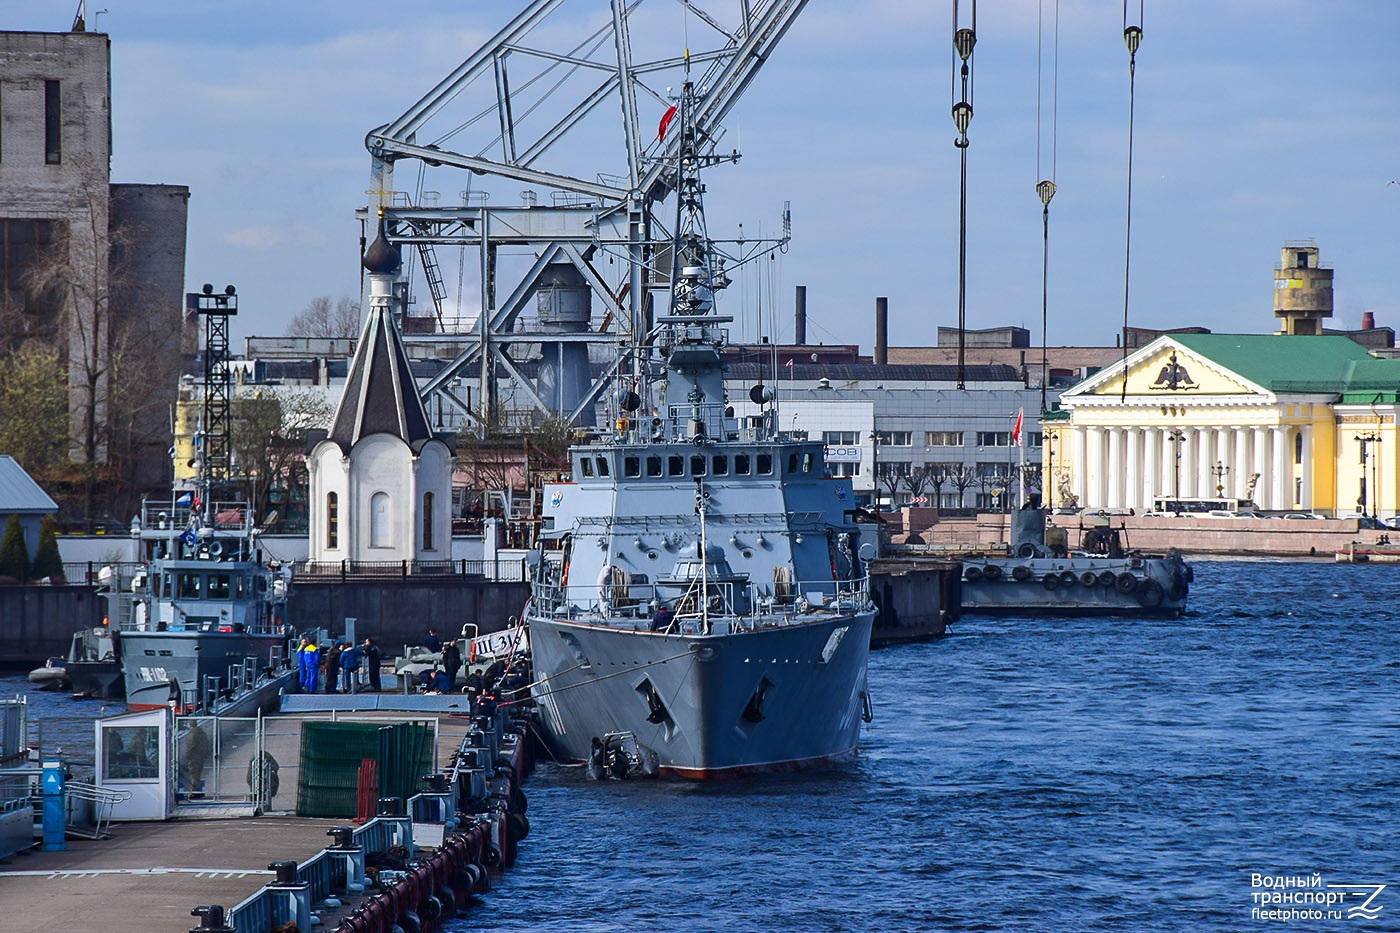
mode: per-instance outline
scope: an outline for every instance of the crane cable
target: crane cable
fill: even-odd
[[[1042,305],[1042,344],[1040,408],[1042,423],[1047,409],[1048,361],[1048,234],[1049,204],[1056,191],[1057,155],[1058,57],[1058,36],[1059,0],[1054,0],[1054,13],[1051,96],[1050,137],[1050,172],[1048,178],[1042,171],[1040,162],[1042,151],[1041,131],[1043,124],[1041,109],[1043,94],[1041,82],[1044,71],[1041,61],[1044,44],[1044,0],[1040,0],[1038,14],[1037,91],[1036,109],[1037,119],[1037,177],[1036,192],[1043,206]]]
[[[1133,141],[1135,107],[1135,56],[1143,35],[1142,25],[1144,0],[1137,0],[1138,14],[1136,23],[1130,25],[1128,19],[1129,0],[1124,0],[1123,20],[1124,24],[1123,36],[1130,55],[1130,78],[1126,221],[1125,228],[1125,259],[1124,310],[1122,336],[1123,381],[1121,387],[1120,402],[1125,402],[1128,376],[1128,322],[1130,275],[1132,199]]]

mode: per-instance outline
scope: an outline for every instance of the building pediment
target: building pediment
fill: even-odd
[[[1100,399],[1117,401],[1125,397],[1136,402],[1174,404],[1204,397],[1229,397],[1233,399],[1252,396],[1272,401],[1274,394],[1250,380],[1168,337],[1162,337],[1128,356],[1126,361],[1115,364],[1090,377],[1062,395],[1061,402],[1067,407]]]

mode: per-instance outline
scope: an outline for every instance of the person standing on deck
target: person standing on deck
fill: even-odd
[[[382,654],[380,650],[373,642],[371,638],[367,637],[363,640],[362,649],[367,669],[369,690],[376,693],[382,691],[381,678],[381,664]]]
[[[309,693],[315,693],[317,688],[321,654],[319,647],[308,636],[302,636],[297,652],[298,667],[300,674],[300,685],[303,691]]]
[[[442,667],[448,678],[450,685],[455,685],[457,673],[462,664],[461,653],[455,640],[450,640],[442,647]]]
[[[427,634],[422,645],[430,651],[435,653],[441,650],[442,646],[442,642],[432,627],[427,628]]]
[[[363,651],[359,646],[352,644],[344,649],[338,658],[343,678],[342,689],[349,694],[357,693],[357,676],[363,657]]]
[[[327,693],[337,693],[337,682],[340,676],[340,667],[339,660],[344,648],[343,640],[338,640],[325,654],[323,663],[325,688]]]

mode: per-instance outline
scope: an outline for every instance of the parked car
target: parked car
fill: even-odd
[[[1321,520],[1322,516],[1310,513],[1290,512],[1279,517],[1288,520]]]

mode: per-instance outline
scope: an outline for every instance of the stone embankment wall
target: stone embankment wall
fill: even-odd
[[[1112,515],[1108,521],[1125,535],[1127,547],[1157,552],[1174,547],[1189,555],[1323,557],[1330,559],[1353,541],[1373,546],[1387,535],[1400,544],[1400,531],[1381,529],[1360,529],[1358,519],[1320,519],[1298,520],[1267,518],[1164,517],[1141,515]],[[918,529],[918,536],[934,551],[976,550],[1004,545],[1009,539],[1009,516],[1001,513],[981,513],[977,517],[940,520]],[[1072,550],[1084,533],[1094,527],[1094,515],[1053,515],[1049,523],[1066,530]]]
[[[0,585],[0,668],[28,670],[41,665],[50,656],[67,657],[74,632],[82,628],[101,624],[105,604],[92,586],[82,585],[60,586]]]

